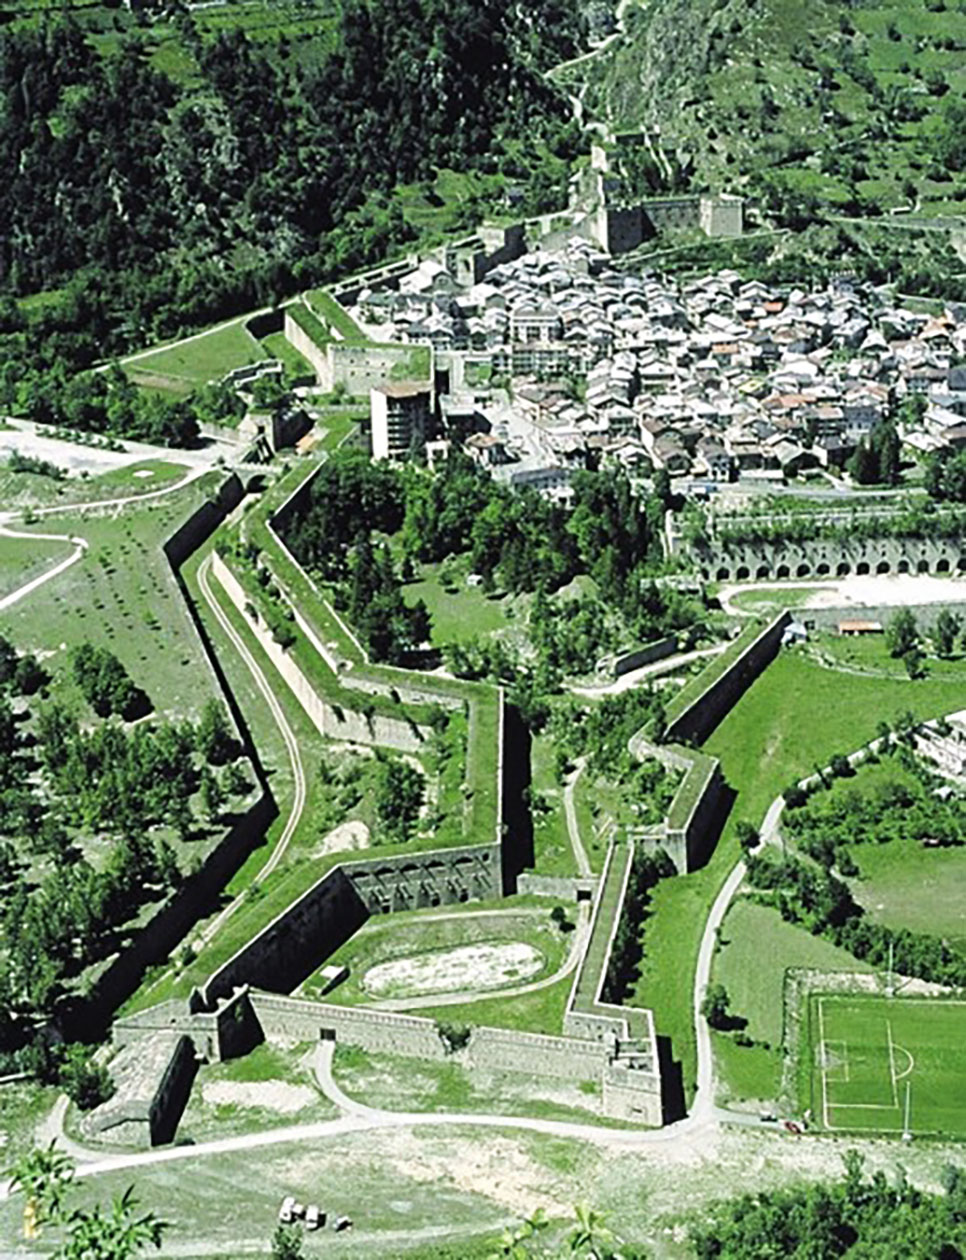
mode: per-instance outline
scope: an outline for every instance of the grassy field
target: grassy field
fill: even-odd
[[[775,1099],[779,1088],[782,1057],[783,987],[787,968],[864,972],[870,969],[843,950],[793,924],[786,923],[775,909],[741,898],[734,902],[722,926],[719,948],[713,966],[712,980],[726,986],[733,1015],[748,1020],[744,1032],[758,1044],[750,1047],[738,1045],[724,1034],[715,1035],[715,1048],[724,1099]]]
[[[292,344],[288,341],[283,332],[269,334],[261,339],[261,344],[267,357],[274,358],[280,360],[286,373],[293,377],[315,379],[315,371],[308,362]]]
[[[462,1004],[420,1009],[419,1014],[427,1017],[470,1026],[489,1026],[556,1035],[561,1035],[564,1012],[572,981],[572,976],[567,976],[557,982],[533,993],[512,997],[493,996]]]
[[[683,1064],[686,1093],[694,1088],[695,1055],[691,1008],[694,971],[701,934],[710,905],[740,852],[733,833],[736,820],[746,818],[758,825],[772,800],[789,782],[810,772],[816,764],[824,765],[833,753],[857,748],[875,735],[878,722],[909,710],[923,719],[966,706],[966,667],[949,680],[928,679],[915,682],[862,677],[823,667],[800,652],[785,651],[770,665],[708,739],[703,749],[720,759],[726,780],[739,794],[710,863],[696,872],[662,881],[653,893],[652,912],[645,926],[645,951],[633,1003],[654,1008],[658,1033],[671,1037],[674,1054]]]
[[[870,917],[889,926],[940,935],[951,941],[966,942],[966,905],[962,891],[966,884],[966,848],[926,849],[917,844],[895,841],[884,845],[869,844],[852,847],[850,851],[861,871],[861,880],[849,881],[855,898],[860,902]]]
[[[0,536],[0,598],[7,595],[52,567],[70,554],[73,549],[68,543],[35,539],[19,539]]]
[[[430,613],[432,624],[431,640],[434,646],[441,648],[454,643],[462,643],[500,631],[512,623],[509,614],[524,616],[525,600],[504,596],[490,596],[479,587],[468,587],[463,577],[459,578],[456,587],[445,587],[440,579],[440,565],[425,565],[420,580],[408,583],[403,589],[404,599],[410,606],[420,599],[424,601]]]
[[[768,588],[740,591],[730,596],[730,603],[735,607],[751,613],[776,613],[784,608],[807,605],[811,597],[824,593],[831,589],[827,587],[798,587],[786,585],[780,588]]]
[[[63,513],[53,518],[55,531],[80,535],[90,542],[83,559],[7,611],[1,625],[19,647],[49,653],[46,665],[53,673],[63,673],[67,650],[87,639],[110,649],[119,657],[137,684],[143,686],[159,711],[178,717],[194,717],[215,690],[214,681],[204,663],[201,647],[160,546],[210,489],[209,479],[201,479],[183,492],[147,504],[126,506],[121,512]],[[53,526],[44,521],[36,527],[41,534]]]
[[[531,788],[537,808],[533,808],[535,869],[539,874],[556,875],[576,875],[576,865],[569,836],[563,804],[563,790],[557,779],[555,771],[555,745],[546,733],[533,736],[531,747]]]
[[[55,506],[89,502],[97,499],[147,493],[180,480],[188,470],[186,466],[164,460],[142,460],[93,476],[82,475],[61,480],[30,473],[15,473],[0,465],[0,502],[7,509]],[[56,523],[59,517],[55,516],[49,524],[49,532],[57,532]]]
[[[385,1054],[368,1053],[358,1048],[338,1045],[333,1066],[336,1081],[346,1093],[367,1105],[397,1111],[431,1111],[484,1112],[506,1115],[524,1115],[586,1123],[600,1117],[600,1082],[590,1080],[565,1082],[513,1072],[471,1072],[458,1062],[435,1063]]]
[[[966,1136],[966,1098],[961,1087],[966,1069],[966,1003],[904,998],[811,995],[806,1024],[807,1050],[811,1066],[810,1103],[814,1117],[827,1129],[898,1134],[903,1132],[908,1091],[910,1133]]]
[[[537,980],[556,971],[563,961],[569,938],[549,919],[550,903],[543,908],[522,908],[516,913],[474,911],[470,907],[455,915],[433,911],[413,914],[400,923],[397,917],[368,923],[326,962],[348,966],[349,978],[332,992],[331,1000],[340,1004],[355,1004],[370,1001],[372,997],[366,986],[366,977],[371,968],[390,961],[445,954],[456,947],[522,942],[532,946],[543,958],[543,966],[527,980]],[[318,991],[319,981],[317,972],[305,982],[303,989],[312,996]],[[572,920],[575,914],[574,907],[567,907]]]
[[[812,645],[813,650],[831,663],[874,673],[889,678],[905,679],[908,675],[903,660],[891,657],[887,649],[884,635],[871,635],[867,637],[843,637],[828,631],[814,639]],[[963,678],[966,664],[962,656],[946,660],[930,655],[925,663],[928,678],[936,680]],[[920,632],[927,632],[931,624],[920,619]]]
[[[206,382],[222,379],[231,369],[266,358],[261,346],[246,329],[246,317],[181,342],[138,357],[123,364],[128,376],[138,384],[181,394],[187,393]]]

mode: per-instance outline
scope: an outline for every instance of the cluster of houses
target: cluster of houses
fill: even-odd
[[[903,397],[921,395],[924,404],[905,411],[904,441],[921,452],[966,443],[966,327],[966,306],[931,315],[893,306],[881,293],[843,278],[823,289],[777,288],[727,270],[679,283],[616,268],[611,258],[586,241],[573,238],[563,249],[533,252],[495,266],[477,283],[462,286],[440,261],[426,259],[391,288],[362,290],[352,313],[380,340],[432,346],[442,421],[436,436],[460,440],[471,455],[513,484],[529,483],[549,493],[564,493],[573,469],[608,461],[721,483],[740,479],[778,482],[812,467],[840,470],[878,421],[894,416]],[[444,423],[455,411],[463,420],[458,427]]]

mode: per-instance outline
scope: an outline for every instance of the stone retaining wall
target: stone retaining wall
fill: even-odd
[[[785,628],[791,620],[791,614],[786,610],[777,616],[719,676],[677,717],[668,725],[667,740],[703,742],[778,653]]]
[[[369,716],[329,703],[320,696],[292,656],[276,642],[268,628],[258,616],[241,584],[221,557],[214,552],[212,559],[212,574],[222,587],[235,608],[241,613],[260,646],[293,693],[315,727],[323,737],[371,746],[381,745],[412,753],[419,751],[432,732],[429,727],[377,713]]]

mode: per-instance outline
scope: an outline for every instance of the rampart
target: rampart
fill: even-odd
[[[206,981],[199,994],[198,1009],[209,1008],[244,984],[280,993],[290,992],[328,956],[355,933],[370,915],[464,902],[473,899],[499,899],[503,894],[500,845],[494,844],[419,852],[343,863],[332,868],[266,926]]]
[[[259,783],[248,807],[207,853],[198,869],[186,877],[165,900],[150,908],[146,921],[135,930],[122,949],[96,971],[84,995],[69,1005],[64,1016],[65,1033],[88,1036],[93,1028],[107,1023],[119,1004],[134,992],[148,967],[166,962],[174,949],[201,916],[209,910],[214,899],[262,837],[277,814],[277,805],[265,784],[254,748],[249,740],[241,713],[207,640],[202,633],[203,656],[216,690],[223,694]],[[244,497],[244,489],[237,474],[227,476],[213,496],[190,513],[162,546],[195,629],[201,629],[196,613],[180,574],[181,564],[207,539]]]
[[[784,630],[792,617],[787,610],[776,617],[722,672],[718,673],[691,703],[668,724],[667,737],[671,740],[701,743],[714,729],[727,713],[778,653]],[[715,661],[709,669],[715,670],[718,665]]]
[[[322,737],[369,745],[382,745],[408,752],[418,751],[431,733],[429,727],[419,725],[404,718],[396,718],[379,713],[367,714],[334,704],[321,697],[297,662],[274,638],[268,627],[260,618],[241,584],[222,558],[214,553],[212,559],[212,572],[237,610],[242,614],[262,650],[282,677]]]

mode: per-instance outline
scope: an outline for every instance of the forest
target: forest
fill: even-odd
[[[283,525],[285,540],[302,565],[333,587],[337,604],[345,608],[377,659],[396,659],[427,637],[429,618],[421,604],[405,609],[400,586],[415,575],[418,565],[463,555],[488,592],[535,593],[529,628],[540,667],[550,685],[564,672],[591,667],[613,629],[608,619],[611,610],[619,614],[624,633],[638,642],[693,625],[703,611],[694,601],[654,582],[664,567],[660,539],[663,503],[657,496],[638,498],[623,472],[586,472],[575,474],[573,511],[550,504],[534,491],[514,492],[498,484],[457,451],[434,473],[419,467],[394,468],[347,450],[326,462]],[[473,640],[447,649],[447,663],[456,672],[469,677],[493,676],[511,682],[521,670],[495,642]],[[574,601],[562,612],[546,596],[585,573],[595,582],[599,598]]]
[[[84,969],[115,952],[137,911],[179,886],[200,859],[192,845],[226,820],[230,809],[248,794],[252,785],[238,757],[240,749],[220,703],[209,700],[197,722],[141,721],[128,727],[116,715],[129,713],[133,698],[140,713],[144,697],[112,653],[85,643],[75,650],[71,664],[75,681],[92,710],[79,713],[62,701],[45,697],[47,677],[38,678],[36,662],[0,638],[0,959],[0,1063],[5,1071],[24,1063],[39,1070],[48,1057],[33,1034],[82,990]]]
[[[866,1177],[862,1155],[852,1149],[844,1155],[845,1174],[840,1179],[746,1194],[718,1205],[707,1219],[692,1229],[692,1240],[699,1260],[768,1260],[780,1256],[795,1260],[811,1260],[815,1257],[874,1257],[878,1260],[907,1260],[911,1257],[957,1257],[966,1253],[966,1173],[948,1163],[942,1170],[943,1195],[922,1190],[910,1184],[901,1168],[892,1182],[880,1171]]]

